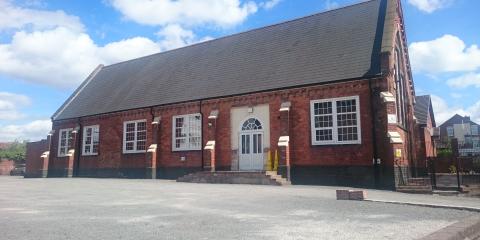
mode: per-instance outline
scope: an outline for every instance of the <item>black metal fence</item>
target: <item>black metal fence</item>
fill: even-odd
[[[459,154],[458,143],[455,138],[451,140],[451,150],[450,154],[445,154],[432,158],[428,158],[429,173],[433,188],[443,190],[456,190],[461,191],[463,187],[480,186],[480,156],[460,156]]]

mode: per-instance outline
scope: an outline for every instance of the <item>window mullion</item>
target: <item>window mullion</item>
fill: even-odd
[[[138,126],[138,122],[135,122],[134,135],[133,147],[133,151],[137,151],[137,140]]]
[[[191,149],[190,142],[190,115],[188,115],[184,117],[185,129],[186,137],[185,142],[186,142],[185,146],[187,150]]]
[[[338,101],[334,100],[332,102],[332,119],[333,125],[332,136],[333,134],[332,141],[335,143],[339,142],[338,141],[338,131],[337,114],[337,102]]]

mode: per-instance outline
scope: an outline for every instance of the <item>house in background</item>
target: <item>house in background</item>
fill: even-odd
[[[415,167],[416,175],[423,176],[427,175],[427,159],[436,156],[436,150],[433,136],[436,125],[431,98],[429,95],[425,95],[421,96],[415,96],[416,101],[414,109],[415,109],[416,127],[415,132],[416,136],[415,141]]]
[[[43,170],[51,177],[69,177],[74,176],[107,177],[178,178],[190,173],[218,170],[233,172],[262,172],[268,169],[276,155],[279,160],[277,174],[289,178],[293,184],[319,184],[390,188],[403,184],[410,176],[414,153],[414,87],[408,54],[401,3],[397,0],[372,0],[345,7],[173,50],[107,66],[99,66],[64,103],[52,117],[53,128],[48,140],[48,152],[42,154]]]
[[[436,130],[438,134],[436,142],[437,149],[444,149],[450,147],[450,142],[452,138],[456,138],[458,140],[459,150],[459,155],[464,157],[469,156],[480,156],[480,128],[478,124],[474,122],[467,116],[463,116],[456,114],[445,122]]]

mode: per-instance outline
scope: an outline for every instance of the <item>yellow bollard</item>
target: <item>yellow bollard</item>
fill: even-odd
[[[278,169],[279,161],[278,150],[275,150],[275,151],[274,167],[273,167],[274,169],[272,170],[277,171]]]

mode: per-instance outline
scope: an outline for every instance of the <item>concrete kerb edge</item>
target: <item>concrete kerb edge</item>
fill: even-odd
[[[480,237],[480,214],[463,220],[450,225],[419,239],[423,240],[457,240],[472,239],[476,239]]]
[[[366,199],[362,201],[385,203],[403,205],[418,206],[423,207],[436,208],[440,208],[457,210],[461,210],[475,212],[480,213],[480,208],[461,206],[443,205],[433,204],[417,203],[411,202],[404,202],[392,201],[378,200],[370,199]]]

